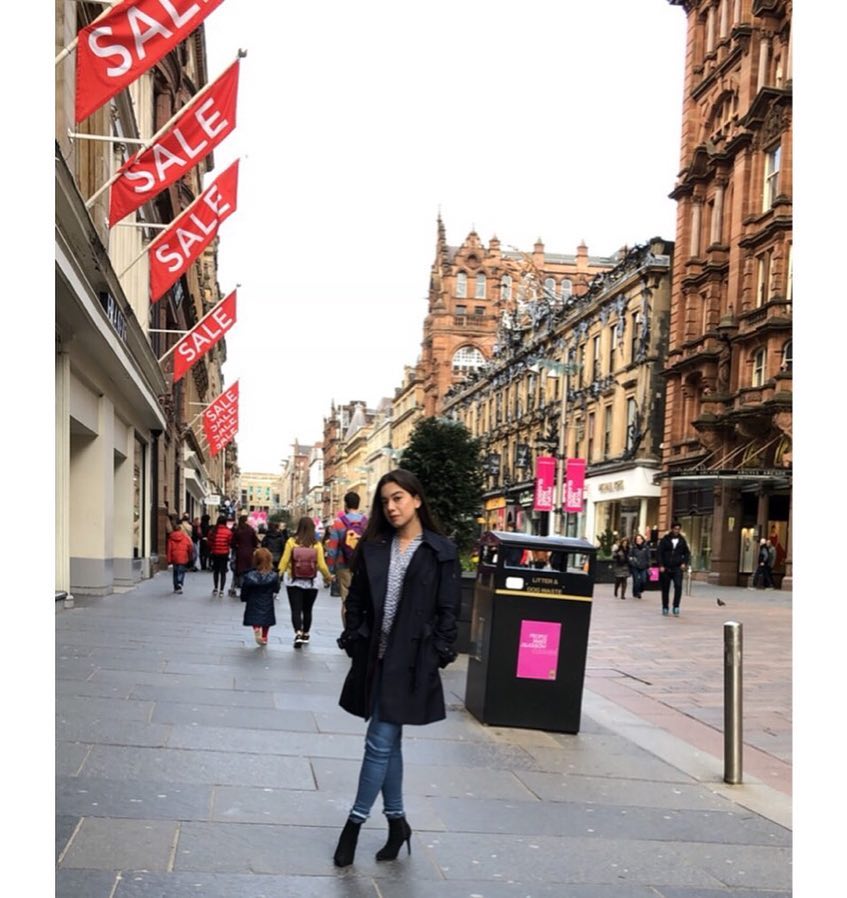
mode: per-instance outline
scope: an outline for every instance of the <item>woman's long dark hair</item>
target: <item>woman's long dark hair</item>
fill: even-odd
[[[394,483],[414,496],[420,498],[421,504],[417,511],[421,524],[424,528],[439,534],[443,535],[443,529],[431,509],[429,505],[420,482],[416,475],[407,470],[399,468],[387,473],[381,477],[375,489],[371,512],[363,538],[366,541],[393,534],[395,529],[385,514],[382,502],[381,490],[386,483]]]
[[[315,535],[315,524],[311,517],[303,516],[299,519],[295,537],[295,541],[299,547],[313,547],[317,542]]]

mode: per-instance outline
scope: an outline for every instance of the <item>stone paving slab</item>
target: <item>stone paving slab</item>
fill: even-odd
[[[748,845],[785,846],[791,843],[790,832],[753,814],[737,810],[711,811],[623,807],[611,805],[589,805],[574,803],[518,802],[512,803],[479,799],[472,802],[462,800],[432,798],[431,803],[450,832],[481,833],[499,833],[532,836],[580,836],[589,835],[611,839],[633,837],[658,841],[688,841],[702,839],[704,833],[710,833],[710,841],[735,844],[743,840]]]
[[[63,717],[56,722],[56,741],[66,746],[73,743],[82,743],[112,745],[129,745],[153,747],[164,747],[168,745],[173,728],[171,726],[137,722],[123,722],[119,720],[87,720],[80,717],[67,718]]]
[[[183,726],[173,726],[168,746],[172,748],[210,750],[230,750],[236,747],[239,752],[272,755],[323,757],[348,759],[360,756],[363,750],[363,735],[323,734],[319,740],[315,738],[314,732],[266,730],[246,730],[229,727]]]
[[[56,683],[55,695],[57,704],[62,702],[65,696],[89,696],[105,698],[128,699],[132,697],[132,686],[125,684],[116,684],[101,682],[91,682],[83,680],[64,680]],[[145,698],[142,696],[134,696],[138,698]]]
[[[307,713],[294,715],[271,708],[244,707],[235,703],[228,706],[204,704],[188,704],[165,702],[157,702],[152,712],[151,723],[190,726],[228,727],[240,729],[306,732],[317,733],[317,726],[312,715]]]
[[[56,874],[56,898],[112,898],[116,882],[120,877],[113,872],[93,870],[81,870],[66,868],[60,868]]]
[[[178,871],[198,870],[204,872],[230,873],[291,874],[306,876],[326,876],[336,871],[332,857],[341,827],[323,827],[186,823],[181,828],[174,869]],[[404,865],[379,865],[374,859],[374,854],[385,843],[385,832],[363,831],[360,835],[360,849],[357,853],[357,876],[368,873],[371,869],[382,866],[385,877],[410,875],[417,879],[438,878],[438,871],[425,856],[417,860],[414,846],[411,858],[404,858]],[[406,870],[406,859],[411,862]]]
[[[175,872],[165,876],[144,872],[124,875],[120,880],[113,897],[104,892],[103,898],[378,898],[382,893],[378,891],[372,880],[347,876],[294,876],[246,874],[210,874],[194,872],[186,873]],[[56,898],[78,898],[70,894]],[[92,894],[84,898],[101,898]]]
[[[169,867],[179,826],[174,821],[140,820],[89,817],[84,819],[65,850],[61,863],[64,868],[75,868],[109,870],[141,869],[163,872]]]
[[[457,833],[421,838],[444,878],[480,881],[514,881],[528,884],[571,883],[613,884],[626,881],[649,885],[679,885],[702,888],[721,888],[722,882],[707,871],[677,852],[675,844],[652,842],[648,840],[574,837],[527,836]]]
[[[86,744],[70,743],[61,743],[56,746],[56,776],[66,775],[70,776],[77,775],[91,751],[92,746]]]
[[[658,892],[653,888],[642,884],[625,882],[608,885],[568,883],[565,891],[560,883],[551,884],[478,881],[447,881],[418,883],[407,880],[391,884],[378,881],[380,898],[658,898]]]
[[[137,780],[129,781],[83,777],[58,777],[56,783],[56,798],[57,808],[61,813],[81,817],[101,817],[137,819],[208,820],[212,801],[213,787],[209,785],[197,785],[189,783],[177,784],[167,781],[149,781]]]
[[[143,747],[124,747],[95,745],[86,758],[81,773],[87,777],[135,780],[149,780],[166,779],[176,783],[236,784],[301,788],[312,779],[308,760],[283,756],[267,756],[234,752],[190,751],[175,749],[151,749]]]
[[[543,772],[572,773],[578,771],[585,775],[620,777],[630,776],[637,769],[639,778],[672,782],[684,782],[686,777],[677,768],[641,749],[630,744],[613,754],[609,751],[599,751],[594,753],[578,750],[531,747],[526,750],[533,756],[535,769]]]
[[[516,776],[538,797],[549,802],[582,802],[595,805],[612,804],[624,807],[669,808],[724,811],[733,806],[730,801],[699,784],[614,777],[591,776],[580,773],[544,773],[529,771],[516,771]]]
[[[276,707],[272,693],[229,689],[218,689],[140,684],[131,688],[130,696],[134,699],[174,704],[238,706],[244,708],[265,708],[272,709]]]

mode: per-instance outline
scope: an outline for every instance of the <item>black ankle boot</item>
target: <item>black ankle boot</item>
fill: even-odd
[[[406,842],[409,856],[411,852],[410,839],[412,833],[412,829],[404,817],[397,818],[388,818],[389,831],[388,840],[381,850],[376,853],[376,861],[391,860],[397,859],[396,858],[403,843]]]
[[[334,862],[336,866],[341,867],[347,866],[353,863],[354,858],[361,825],[361,823],[348,818],[340,835],[339,840],[334,855]]]

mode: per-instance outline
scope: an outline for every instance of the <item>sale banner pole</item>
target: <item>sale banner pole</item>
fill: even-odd
[[[79,40],[78,34],[55,58],[55,65],[57,65],[65,59],[77,47]],[[121,5],[125,0],[116,0],[116,2],[108,3],[105,8],[90,24],[94,24],[110,14],[115,7]],[[137,0],[126,0],[126,5],[131,5]]]
[[[167,133],[174,123],[178,120],[213,88],[217,86],[219,78],[206,83],[195,95],[170,118],[162,128],[139,149],[135,155],[136,159],[157,143],[160,137]],[[103,192],[111,186],[123,173],[123,168],[119,168],[97,191],[91,195],[84,205],[86,209],[90,208]],[[246,56],[246,51],[239,50],[235,62]]]

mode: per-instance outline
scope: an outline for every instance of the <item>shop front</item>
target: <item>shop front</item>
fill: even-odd
[[[608,530],[614,539],[625,537],[631,538],[637,533],[642,533],[649,541],[651,532],[659,526],[658,516],[659,512],[660,486],[653,482],[656,469],[639,466],[634,468],[588,477],[586,481],[585,537],[596,544]]]

